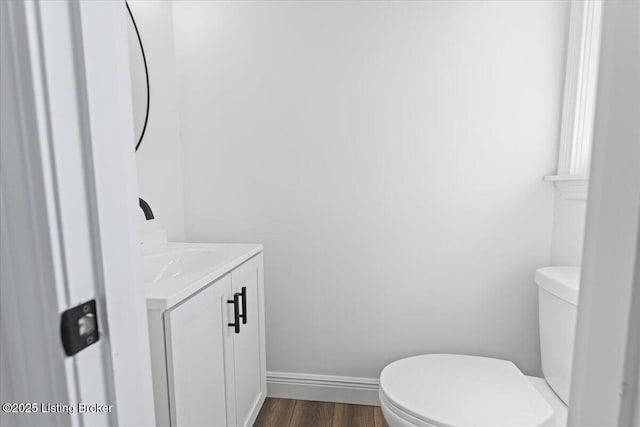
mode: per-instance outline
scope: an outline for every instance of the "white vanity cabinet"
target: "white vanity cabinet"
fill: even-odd
[[[227,325],[228,317],[227,300],[231,294],[231,276],[227,275],[176,307],[164,312],[165,330],[165,347],[171,426],[218,426],[235,425],[235,416],[234,403],[231,397],[235,394],[233,377],[234,371],[234,359],[233,332]]]
[[[262,268],[254,259],[231,272],[231,283],[234,294],[240,296],[246,315],[240,320],[240,334],[232,334],[234,347],[236,424],[240,426],[252,426],[266,395],[266,369],[264,353],[264,334],[263,330],[264,320],[264,308],[262,302]]]
[[[258,253],[174,305],[164,310],[148,309],[157,425],[184,426],[252,426],[266,396],[266,380],[263,289],[263,269],[262,254]]]

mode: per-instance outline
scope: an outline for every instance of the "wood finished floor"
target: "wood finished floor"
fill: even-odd
[[[254,427],[388,427],[379,407],[328,402],[322,402],[298,400],[267,398],[256,420]]]

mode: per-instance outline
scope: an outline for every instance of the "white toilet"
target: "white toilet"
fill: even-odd
[[[539,288],[540,337],[542,368],[545,378],[527,377],[510,361],[483,357],[448,354],[426,354],[399,360],[386,366],[381,373],[379,395],[383,414],[390,427],[424,426],[428,427],[497,426],[509,427],[566,426],[567,409],[578,298],[579,267],[548,267],[537,270],[535,280]]]

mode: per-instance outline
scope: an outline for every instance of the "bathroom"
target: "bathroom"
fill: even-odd
[[[40,71],[49,81],[35,90],[47,91],[51,111],[65,110],[65,97],[54,89],[76,87],[75,127],[69,125],[72,115],[46,113],[51,141],[38,153],[45,166],[41,203],[48,218],[34,218],[62,248],[37,255],[67,273],[48,290],[57,303],[46,316],[59,336],[61,312],[79,303],[97,317],[94,340],[71,353],[50,342],[41,357],[61,372],[41,395],[28,394],[43,379],[14,376],[1,391],[1,402],[28,402],[113,404],[114,411],[55,415],[59,425],[452,426],[639,426],[640,296],[637,253],[640,183],[637,119],[640,9],[637,2],[561,1],[197,1],[131,0],[59,5],[43,2],[3,5],[7,56],[21,43],[42,52]],[[3,235],[17,223],[21,199],[4,184],[20,175],[8,161],[22,149],[4,143],[13,135],[3,112]],[[21,307],[32,293],[3,284],[4,324],[30,324],[8,302]],[[562,281],[555,296],[572,311],[542,316],[544,283]],[[38,252],[29,246],[13,253],[17,237],[2,242],[3,265],[19,265],[18,255]],[[571,330],[554,341],[548,361],[541,340],[551,331],[563,331]],[[32,425],[29,415],[4,412],[6,425]],[[554,356],[574,365],[557,386]],[[394,366],[431,356],[435,362],[411,366],[389,378]],[[3,349],[3,375],[22,363]],[[23,343],[21,334],[3,332],[4,349]],[[226,326],[215,342],[201,339],[216,323]],[[3,283],[29,282],[26,272],[3,277]],[[3,92],[19,84],[3,76]],[[196,302],[204,307],[199,315],[186,312]],[[14,226],[22,240],[35,232]],[[218,305],[217,311],[203,302],[205,296]],[[254,394],[244,399],[246,383]],[[83,272],[82,261],[95,267]]]

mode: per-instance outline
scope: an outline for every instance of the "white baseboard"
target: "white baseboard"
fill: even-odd
[[[269,397],[317,401],[323,401],[376,406],[380,406],[378,395],[379,379],[338,376],[306,374],[282,372],[267,372],[267,393]]]

